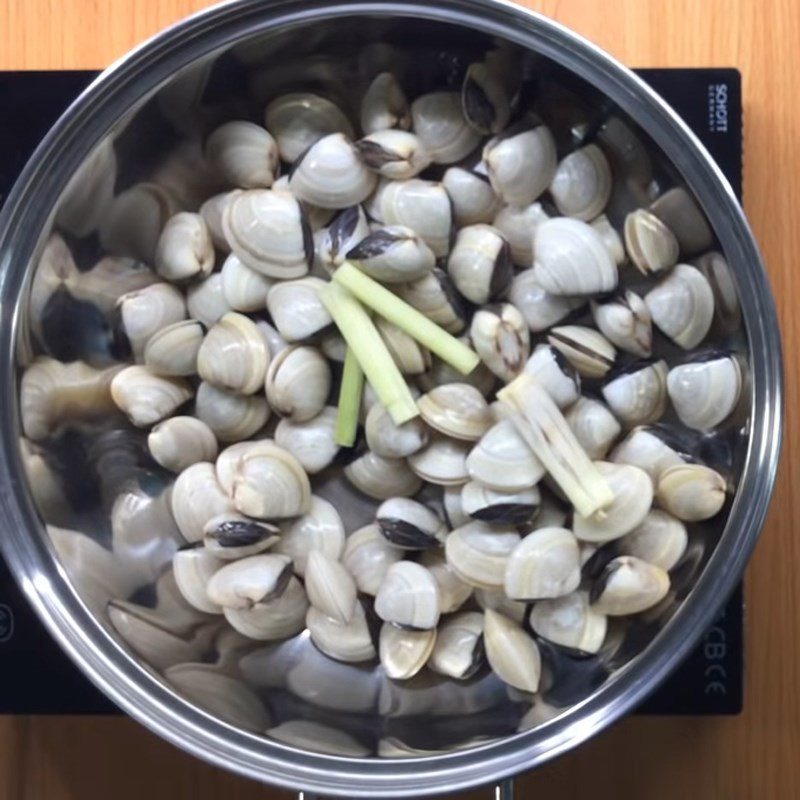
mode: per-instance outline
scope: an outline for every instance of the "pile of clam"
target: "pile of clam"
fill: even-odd
[[[108,255],[89,271],[77,270],[65,238],[53,233],[34,279],[29,315],[38,343],[48,300],[58,290],[97,307],[109,325],[112,360],[91,356],[67,363],[40,353],[22,373],[20,404],[29,472],[45,518],[53,494],[38,446],[65,427],[84,428],[123,416],[145,435],[151,461],[174,475],[166,500],[180,545],[171,557],[176,589],[193,610],[222,619],[250,640],[275,641],[307,631],[317,649],[345,663],[379,660],[390,679],[408,679],[423,669],[466,680],[487,663],[502,680],[522,691],[537,692],[542,669],[538,642],[594,654],[604,646],[608,619],[648,612],[664,600],[695,524],[720,513],[730,489],[728,477],[700,462],[687,441],[742,421],[747,411],[744,363],[737,354],[701,348],[712,330],[731,332],[740,325],[735,290],[702,214],[686,190],[676,187],[624,215],[604,215],[615,188],[615,148],[598,137],[561,154],[549,127],[520,106],[514,58],[499,49],[467,68],[461,91],[435,91],[409,101],[397,76],[383,71],[369,83],[356,121],[325,97],[301,91],[271,99],[260,123],[227,121],[209,133],[194,172],[211,177],[212,195],[188,169],[182,186],[153,178],[114,195],[96,215],[62,213],[56,223],[72,238],[95,232]],[[337,391],[347,347],[318,293],[347,261],[476,351],[482,363],[465,377],[379,314],[373,321],[417,403],[418,416],[398,425],[367,384],[361,403],[359,436],[353,449],[336,443]],[[346,481],[372,504],[363,525],[347,530],[345,510],[325,497],[330,485]],[[71,187],[72,198],[104,196],[98,179]],[[122,610],[127,597],[115,597],[107,609],[122,634]],[[113,149],[97,153],[96,162],[114,162]]]

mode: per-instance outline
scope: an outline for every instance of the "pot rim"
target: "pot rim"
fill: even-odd
[[[101,74],[55,124],[24,169],[0,214],[0,365],[4,407],[10,410],[0,421],[0,520],[5,530],[0,546],[20,586],[53,637],[92,681],[127,713],[167,740],[198,757],[243,775],[287,788],[352,797],[416,797],[469,788],[537,766],[588,739],[642,701],[690,651],[735,586],[760,533],[767,512],[778,465],[783,417],[783,368],[776,310],[758,248],[732,189],[699,140],[669,106],[640,79],[595,45],[546,17],[503,0],[384,1],[280,0],[232,0],[189,17],[136,48]],[[738,282],[751,355],[753,412],[745,466],[724,533],[688,598],[645,650],[609,678],[602,688],[552,721],[534,729],[468,749],[424,758],[392,759],[346,758],[301,750],[237,730],[185,702],[127,652],[103,628],[76,595],[56,558],[26,489],[17,443],[19,435],[15,346],[21,315],[21,288],[42,231],[50,224],[53,202],[84,158],[126,111],[185,66],[239,40],[274,28],[354,15],[415,17],[451,23],[502,37],[553,59],[601,90],[644,129],[682,175],[706,213]]]

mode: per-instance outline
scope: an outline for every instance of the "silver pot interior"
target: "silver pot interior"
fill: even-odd
[[[176,592],[169,561],[181,542],[167,508],[173,476],[148,457],[144,433],[110,412],[91,425],[66,428],[35,442],[24,457],[36,472],[30,490],[50,531],[61,568],[84,603],[117,642],[180,697],[223,721],[259,737],[251,746],[264,747],[262,736],[309,751],[371,759],[447,753],[537,728],[601,691],[614,674],[644,651],[688,598],[721,537],[748,452],[749,407],[736,423],[710,436],[684,429],[671,411],[664,420],[681,451],[716,468],[729,480],[732,491],[724,512],[708,523],[691,524],[688,550],[672,572],[672,590],[660,605],[642,616],[616,621],[596,657],[578,654],[541,642],[546,677],[536,697],[510,690],[486,669],[462,683],[425,671],[404,684],[387,679],[377,662],[351,666],[333,661],[314,648],[306,631],[289,640],[265,644],[243,639],[213,617],[189,609]],[[203,137],[220,122],[239,117],[261,122],[266,102],[283,93],[308,89],[333,99],[356,122],[362,92],[376,72],[391,68],[412,98],[429,90],[459,87],[466,67],[494,44],[491,36],[450,23],[366,16],[318,21],[253,36],[190,65],[122,116],[54,207],[52,230],[61,233],[82,274],[108,254],[91,219],[101,220],[110,200],[142,180],[179,189],[181,206],[190,209],[221,188],[200,158]],[[619,231],[626,213],[686,182],[650,138],[627,114],[591,85],[544,56],[520,49],[524,108],[536,112],[554,131],[560,155],[587,141],[599,141],[611,159],[616,184],[607,215]],[[21,369],[35,353],[103,365],[118,359],[110,315],[62,284],[24,302],[17,340]],[[314,480],[314,492],[334,499],[350,531],[369,520],[375,506],[346,486],[335,467]],[[745,324],[732,331],[716,331],[708,346],[750,356]],[[685,355],[661,336],[655,353],[674,363]],[[113,604],[124,600],[153,609],[150,617],[138,619]],[[651,285],[627,266],[624,278],[631,287]],[[142,257],[123,243],[114,255]],[[44,230],[38,244],[40,254],[50,231]],[[724,249],[718,240],[703,249]]]

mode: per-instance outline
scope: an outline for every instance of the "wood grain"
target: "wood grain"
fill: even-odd
[[[800,335],[798,254],[800,250],[800,104],[797,100],[797,44],[800,39],[800,7],[796,0],[616,0],[611,4],[588,0],[530,0],[526,4],[576,29],[628,64],[639,66],[736,66],[743,72],[745,105],[745,206],[765,256],[778,303],[785,343],[788,417],[782,469],[769,521],[748,573],[747,678],[744,714],[733,719],[628,719],[573,753],[519,780],[519,797],[671,800],[694,797],[706,800],[787,799],[800,797],[800,640],[797,610],[800,606],[800,510],[796,458],[800,453],[800,430],[797,417]],[[105,798],[289,798],[289,793],[268,790],[195,761],[126,719],[39,718],[0,719],[0,798],[57,800]],[[98,68],[121,56],[128,48],[183,16],[209,4],[201,0],[0,0],[0,69]],[[463,798],[488,797],[486,792],[473,792]]]

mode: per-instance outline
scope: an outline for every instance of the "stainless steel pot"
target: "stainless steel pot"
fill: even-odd
[[[3,553],[47,628],[87,675],[128,713],[171,742],[200,757],[244,775],[288,787],[347,797],[420,796],[462,789],[530,769],[586,740],[638,704],[690,650],[739,579],[764,521],[775,476],[781,437],[782,377],[780,341],[774,305],[757,247],[729,186],[694,135],[648,87],[605,53],[553,22],[508,3],[483,0],[313,2],[242,0],[208,10],[159,35],[104,73],[59,120],[22,173],[0,216],[0,374],[2,378],[0,497]],[[752,411],[747,428],[713,446],[738,487],[724,526],[706,526],[670,601],[646,624],[624,633],[604,661],[572,665],[561,697],[533,703],[486,679],[461,688],[430,680],[398,688],[372,672],[316,665],[303,636],[285,645],[236,654],[240,671],[269,703],[274,723],[294,716],[326,726],[279,740],[222,720],[186,699],[114,635],[97,600],[97,572],[79,575],[75,558],[56,557],[27,489],[19,446],[18,365],[26,360],[37,320],[31,318],[27,301],[33,269],[52,225],[75,219],[76,192],[63,193],[72,176],[91,163],[103,170],[114,165],[92,154],[116,142],[116,192],[152,172],[180,134],[200,129],[215,117],[235,114],[246,88],[262,102],[274,89],[297,84],[334,89],[346,107],[355,94],[345,78],[358,76],[359,57],[380,64],[382,49],[362,47],[383,40],[417,48],[408,76],[419,85],[452,80],[472,53],[493,37],[500,37],[535,55],[527,60],[541,85],[563,92],[563,133],[568,136],[572,126],[622,120],[652,166],[656,185],[685,184],[694,194],[708,218],[734,275],[746,328],[737,342],[750,356]],[[117,489],[142,472],[135,456],[107,431],[95,438],[93,456],[102,465],[100,483],[73,469],[83,529],[103,544],[110,533],[102,496],[103,481]],[[417,757],[372,757],[388,739],[414,743]],[[71,239],[81,257],[92,259],[97,242],[92,236]],[[331,65],[346,60],[356,72],[340,74]],[[102,174],[93,189],[102,203]],[[334,744],[314,740],[332,734]],[[60,341],[66,352],[76,342]]]

